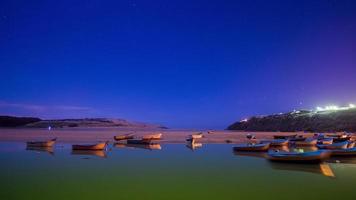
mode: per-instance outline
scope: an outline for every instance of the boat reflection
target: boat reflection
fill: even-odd
[[[187,142],[186,147],[194,151],[195,150],[202,147],[204,145],[202,143],[198,143],[194,142],[195,143],[188,143]]]
[[[320,174],[325,176],[334,178],[335,176],[333,172],[333,171],[328,163],[322,163],[318,165],[302,164],[287,163],[283,163],[269,162],[269,164],[272,168],[273,169],[278,170],[295,171],[311,173]]]
[[[267,158],[267,153],[265,152],[251,152],[237,151],[233,151],[234,155],[239,156],[255,157],[260,158]]]
[[[39,147],[35,146],[28,146],[27,145],[26,150],[31,151],[42,152],[46,152],[50,154],[50,155],[54,155],[54,153],[53,146],[48,147],[42,146],[44,147],[37,146]]]
[[[116,148],[132,148],[136,149],[137,148],[141,149],[154,150],[160,150],[162,149],[161,145],[157,143],[147,144],[132,144],[118,143],[114,143],[113,147],[114,146]]]
[[[72,150],[71,153],[73,155],[80,155],[91,156],[95,156],[105,158],[107,157],[106,152],[107,151],[101,150]]]

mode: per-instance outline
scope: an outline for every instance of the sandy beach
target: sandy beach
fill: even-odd
[[[198,141],[205,144],[212,143],[239,143],[247,141],[246,134],[250,133],[256,136],[257,139],[268,139],[273,138],[273,135],[282,134],[288,135],[291,134],[302,134],[306,136],[312,136],[312,133],[297,132],[244,132],[236,131],[218,130],[210,131],[213,133],[208,133],[208,131],[198,130],[169,130],[171,129],[163,130],[132,130],[108,128],[66,128],[62,129],[56,129],[49,131],[46,129],[0,129],[0,141],[18,141],[41,140],[57,137],[58,141],[67,143],[74,142],[88,142],[107,141],[114,142],[113,137],[116,135],[132,133],[138,138],[145,134],[162,133],[163,139],[159,142],[164,143],[186,143],[185,139],[191,134],[202,132],[204,132],[204,137]]]

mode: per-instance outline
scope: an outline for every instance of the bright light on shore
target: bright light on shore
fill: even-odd
[[[356,107],[354,104],[349,104],[349,106],[341,107],[335,105],[331,105],[323,107],[316,107],[316,111],[318,112],[323,111],[333,111],[344,110],[348,110]]]
[[[247,122],[249,120],[246,118],[240,121],[241,122]]]

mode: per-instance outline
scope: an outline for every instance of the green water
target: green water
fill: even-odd
[[[68,144],[59,144],[55,147],[53,155],[47,152],[30,151],[21,143],[0,143],[0,199],[8,200],[15,199],[108,199],[262,199],[333,199],[337,198],[354,199],[356,195],[356,158],[337,161],[332,161],[328,164],[335,177],[326,176],[322,174],[318,165],[295,165],[279,163],[271,163],[263,158],[233,154],[232,145],[205,145],[199,149],[192,151],[182,144],[162,145],[162,150],[154,150],[110,147],[106,158],[89,155],[72,155]]]

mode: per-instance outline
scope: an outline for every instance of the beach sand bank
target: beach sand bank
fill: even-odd
[[[164,130],[134,130],[110,128],[75,128],[53,129],[50,131],[46,129],[24,129],[0,129],[0,141],[18,141],[41,140],[51,139],[56,137],[58,141],[67,143],[74,142],[88,142],[107,141],[114,142],[113,136],[122,134],[133,133],[135,137],[139,138],[146,134],[158,133],[162,133],[162,138],[161,143],[185,143],[187,137],[191,134],[202,132],[204,133],[204,137],[198,141],[205,144],[212,143],[239,143],[247,141],[246,136],[249,133],[253,134],[259,139],[269,139],[273,138],[273,135],[283,135],[302,134],[306,136],[312,136],[312,133],[296,132],[244,132],[238,131],[216,130],[209,134],[208,131],[198,130],[172,130],[168,129]]]

